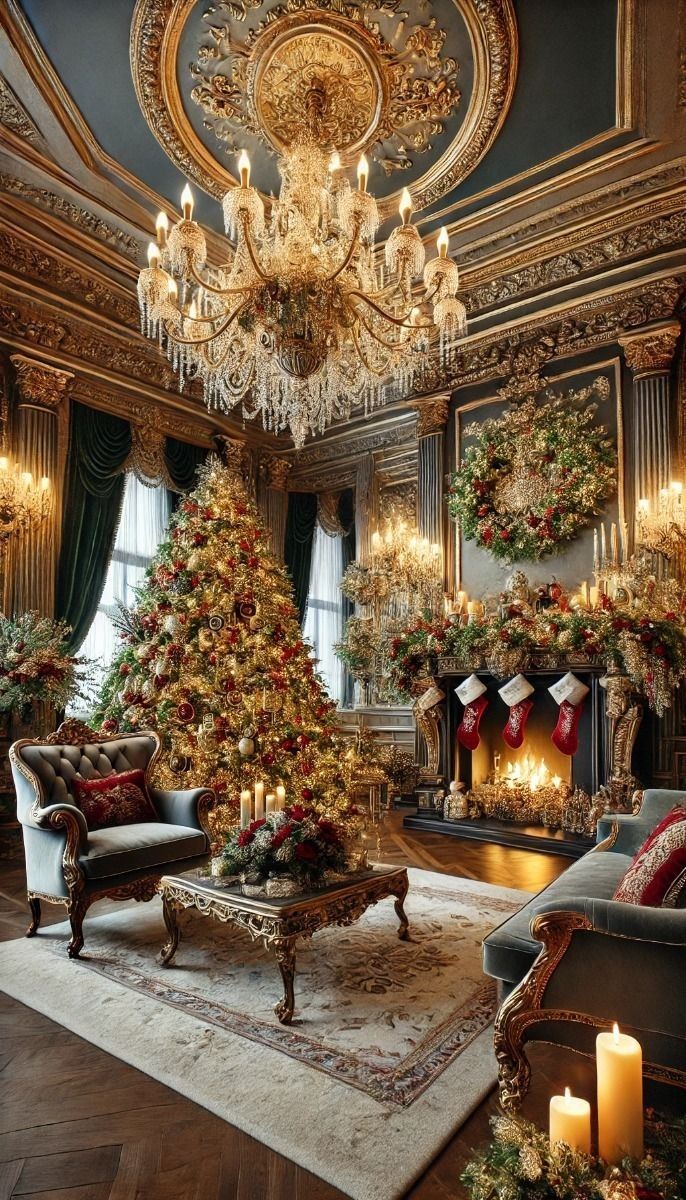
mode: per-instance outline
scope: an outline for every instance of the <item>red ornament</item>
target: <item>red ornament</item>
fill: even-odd
[[[268,767],[274,764],[275,757],[272,752],[264,752],[261,757],[261,762],[263,766]]]
[[[297,736],[297,742],[298,746],[302,749],[306,748],[311,742],[311,738],[303,733]]]
[[[112,718],[107,718],[102,725],[102,729],[107,732],[116,732],[118,729],[118,723],[116,719]]]
[[[186,701],[178,704],[176,711],[178,719],[184,723],[188,723],[193,720],[195,713],[194,707],[190,702]]]
[[[301,799],[307,803],[309,803],[313,800],[314,796],[312,789],[305,787],[301,789]]]

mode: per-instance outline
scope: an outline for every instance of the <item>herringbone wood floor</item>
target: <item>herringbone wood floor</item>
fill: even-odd
[[[32,1200],[344,1200],[343,1194],[170,1089],[79,1038],[48,1019],[4,996],[0,996],[0,1086],[3,1104],[0,1119],[0,1200],[22,1197]],[[402,831],[401,818],[394,814],[383,836],[383,859],[536,891],[565,868],[567,860],[433,835]],[[497,1110],[494,1093],[459,1131],[410,1194],[412,1200],[456,1200],[464,1195],[458,1176],[475,1146],[488,1137],[488,1118]],[[527,1105],[527,1114],[544,1121],[548,1096],[565,1082],[580,1094],[589,1094],[593,1075],[584,1063],[570,1055],[541,1050],[532,1059],[536,1084]],[[20,937],[27,922],[21,860],[4,862],[0,900],[0,939]],[[45,921],[63,919],[63,910],[45,905]]]

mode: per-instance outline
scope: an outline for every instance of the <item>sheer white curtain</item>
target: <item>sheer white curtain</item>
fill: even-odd
[[[79,653],[97,661],[92,673],[93,684],[99,688],[110,661],[119,644],[116,632],[110,618],[117,615],[117,601],[129,607],[136,603],[134,590],[143,580],[145,570],[163,538],[170,515],[170,498],[165,487],[150,488],[142,484],[133,473],[127,476],[121,515],[113,552],[104,587],[96,615]]]
[[[343,608],[340,587],[343,571],[342,541],[340,536],[331,537],[317,524],[315,528],[307,609],[303,632],[305,637],[314,647],[318,661],[318,669],[323,678],[331,698],[341,703],[343,690],[343,668],[333,651],[334,644],[342,639],[343,631]]]

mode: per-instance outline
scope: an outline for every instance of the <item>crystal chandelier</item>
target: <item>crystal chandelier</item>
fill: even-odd
[[[18,463],[11,464],[7,456],[0,456],[0,560],[4,557],[10,537],[19,536],[42,523],[49,514],[51,507],[50,482],[48,478],[43,476],[37,484],[31,472],[21,470]]]
[[[649,499],[643,498],[638,500],[636,512],[636,540],[639,545],[650,552],[660,554],[670,561],[681,566],[686,555],[686,508],[683,502],[683,486],[681,482],[672,481],[669,488],[661,489],[656,505],[652,508]]]
[[[443,566],[440,546],[420,536],[403,521],[388,520],[383,531],[375,530],[371,538],[370,571],[383,576],[389,585],[386,605],[389,615],[394,616],[415,611],[429,610],[438,613],[443,589],[442,579]]]
[[[185,378],[202,379],[206,403],[227,413],[240,403],[243,417],[261,417],[265,428],[277,433],[288,428],[298,449],[309,433],[322,432],[333,420],[349,417],[353,408],[361,405],[367,413],[390,385],[408,394],[417,371],[431,364],[447,367],[458,339],[466,333],[466,309],[458,297],[458,267],[448,256],[448,236],[442,229],[437,242],[438,255],[425,264],[425,247],[411,219],[413,201],[405,188],[400,203],[401,224],[393,229],[385,245],[384,265],[375,262],[374,241],[379,222],[376,200],[367,190],[369,166],[363,154],[357,168],[357,188],[350,187],[337,153],[322,149],[312,137],[300,139],[280,159],[281,188],[267,213],[259,192],[250,185],[250,162],[244,150],[239,157],[240,184],[224,195],[223,210],[226,231],[235,247],[229,262],[214,268],[206,264],[206,238],[193,218],[193,197],[187,185],[182,196],[183,218],[169,230],[166,214],[158,214],[157,241],[148,248],[148,267],[140,272],[138,287],[143,332],[164,346],[182,385]],[[414,278],[423,276],[423,293],[414,300],[412,288]]]

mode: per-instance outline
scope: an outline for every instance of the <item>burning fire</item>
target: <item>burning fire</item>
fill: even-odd
[[[543,758],[537,764],[533,756],[527,754],[524,758],[514,764],[508,761],[503,778],[509,788],[526,787],[531,793],[547,786],[551,786],[556,789],[561,788],[562,780],[557,774],[552,776]]]

